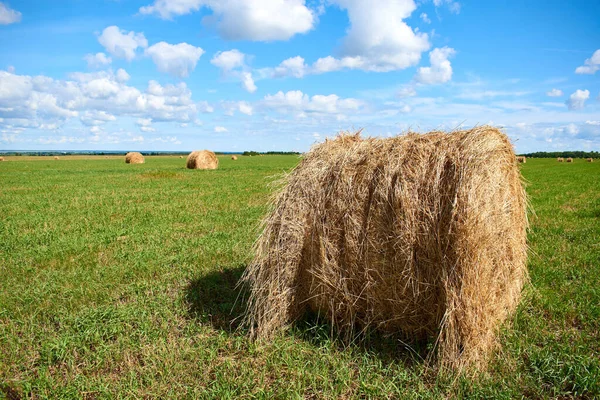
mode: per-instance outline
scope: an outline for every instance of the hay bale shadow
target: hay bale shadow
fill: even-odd
[[[207,274],[190,282],[185,291],[185,299],[188,304],[189,316],[205,323],[209,323],[216,329],[226,331],[231,333],[237,330],[241,323],[242,317],[247,305],[247,293],[243,287],[238,287],[238,283],[246,267],[244,264],[233,268],[220,268],[216,271]]]
[[[432,343],[427,341],[419,341],[397,335],[385,335],[373,330],[366,331],[353,335],[349,342],[347,336],[337,332],[326,319],[313,312],[308,311],[298,320],[292,324],[290,334],[318,348],[332,346],[339,350],[349,349],[364,354],[368,354],[378,358],[385,364],[400,363],[407,367],[415,367],[422,366],[427,355],[431,349]],[[202,276],[190,282],[186,289],[185,295],[190,317],[211,325],[214,329],[230,333],[247,334],[246,329],[242,329],[242,320],[247,307],[248,292],[247,287],[237,285],[247,265],[241,265],[233,268],[219,268],[215,271]]]
[[[318,348],[332,346],[341,351],[349,349],[361,354],[366,354],[376,357],[385,365],[393,363],[400,363],[406,368],[415,368],[427,366],[427,357],[434,344],[432,340],[411,338],[400,334],[385,334],[373,329],[369,329],[362,331],[357,327],[356,331],[351,335],[337,331],[327,319],[311,311],[307,311],[301,319],[295,322],[292,326],[293,333],[301,339]]]

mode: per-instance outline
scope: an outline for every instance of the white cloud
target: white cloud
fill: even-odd
[[[397,96],[402,98],[406,97],[413,97],[417,95],[417,93],[414,87],[412,86],[405,86],[400,89],[397,94],[399,95]]]
[[[241,68],[245,66],[245,54],[236,49],[233,49],[228,51],[217,52],[210,62],[212,64],[225,71],[229,71],[237,68]]]
[[[593,53],[591,58],[585,60],[584,65],[576,68],[575,73],[580,74],[593,74],[600,69],[600,48]]]
[[[421,12],[420,17],[423,21],[424,22],[428,24],[432,23],[431,22],[431,21],[426,13],[422,13]]]
[[[457,2],[452,0],[433,0],[433,2],[436,7],[440,7],[445,4],[449,7],[450,11],[456,14],[460,13],[460,3]]]
[[[242,83],[242,87],[247,91],[250,93],[253,93],[257,90],[257,86],[256,86],[251,73],[249,72],[242,72],[241,75]]]
[[[455,50],[448,47],[434,49],[429,55],[431,67],[420,67],[417,72],[415,79],[418,82],[424,84],[438,84],[450,81],[452,77],[452,69],[451,64],[448,58],[455,54]]]
[[[587,120],[586,119],[585,124],[595,126],[600,126],[600,121],[592,120]]]
[[[130,78],[130,76],[124,69],[120,68],[117,71],[116,75],[115,77],[118,82],[123,83],[127,82]]]
[[[332,3],[347,11],[351,25],[343,42],[340,58],[328,57],[317,60],[313,66],[315,73],[328,72],[346,68],[382,72],[404,69],[416,65],[420,61],[421,53],[428,50],[430,46],[427,34],[415,31],[402,20],[409,17],[416,8],[414,0],[379,0],[375,7],[371,1],[359,0],[331,0]]]
[[[563,94],[562,90],[557,89],[553,88],[553,89],[547,92],[546,95],[550,97],[559,97],[563,95]]]
[[[135,58],[136,50],[139,48],[146,48],[148,43],[143,33],[136,33],[132,31],[128,32],[120,29],[116,26],[109,26],[103,30],[102,34],[98,38],[99,43],[105,48],[107,52],[116,57],[125,59],[129,62]]]
[[[146,132],[154,132],[155,130],[156,129],[152,127],[152,119],[150,118],[139,118],[136,122],[136,123],[139,127],[141,131]]]
[[[160,72],[167,73],[180,78],[187,77],[195,68],[198,61],[204,52],[202,48],[193,46],[187,43],[181,43],[173,45],[163,41],[153,45],[146,49],[145,53],[150,56]]]
[[[268,109],[273,109],[282,112],[291,112],[301,117],[306,116],[306,113],[315,114],[329,114],[340,115],[346,112],[356,112],[363,106],[362,102],[356,99],[350,98],[343,99],[334,94],[328,95],[315,95],[311,97],[300,91],[291,91],[285,92],[280,91],[273,95],[266,95],[261,103]]]
[[[569,98],[565,103],[568,106],[569,110],[576,110],[583,109],[585,105],[585,101],[589,99],[590,93],[588,90],[581,90],[577,89],[573,94],[571,94]]]
[[[99,53],[93,54],[86,54],[84,58],[88,65],[88,67],[93,68],[97,68],[109,65],[112,61],[113,60],[104,53],[100,52]]]
[[[304,0],[177,0],[155,0],[154,4],[139,8],[140,14],[155,14],[164,19],[170,19],[174,16],[187,14],[198,10],[203,7],[211,8],[213,14],[203,19],[205,25],[214,25],[221,36],[229,40],[243,40],[264,41],[287,40],[297,34],[306,33],[312,29],[316,20],[316,14],[306,6]]]
[[[224,127],[222,126],[215,126],[214,131],[217,133],[221,133],[229,131]]]
[[[280,65],[274,68],[272,72],[273,77],[283,77],[290,76],[298,78],[302,78],[308,71],[308,67],[305,63],[303,58],[299,56],[289,58],[280,63]]]
[[[107,122],[116,120],[115,116],[104,111],[94,110],[85,110],[80,117],[82,123],[87,126],[95,126],[104,124]]]
[[[249,103],[244,101],[240,101],[238,104],[238,108],[241,113],[251,116],[253,113],[253,108]]]
[[[5,2],[0,2],[0,25],[6,25],[19,22],[21,21],[22,14],[18,11],[11,9]]]

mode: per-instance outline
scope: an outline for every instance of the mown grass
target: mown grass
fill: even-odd
[[[12,160],[0,164],[0,397],[77,398],[184,397],[193,398],[592,398],[600,396],[600,163],[557,164],[554,160],[529,160],[522,168],[536,215],[532,216],[530,272],[532,278],[511,328],[502,332],[502,348],[493,359],[489,372],[474,378],[436,378],[427,373],[418,355],[402,344],[376,336],[346,347],[332,337],[328,327],[307,319],[271,343],[250,343],[236,318],[246,305],[235,286],[251,256],[251,247],[270,194],[273,177],[293,168],[298,158],[290,156],[242,157],[236,162],[222,156],[217,171],[188,171],[177,157],[148,157],[143,165],[125,165],[122,159]]]

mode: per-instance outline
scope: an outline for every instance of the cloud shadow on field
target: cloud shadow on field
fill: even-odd
[[[185,291],[185,299],[188,304],[190,316],[210,324],[216,329],[229,332],[233,332],[240,326],[243,314],[246,308],[247,300],[247,291],[241,286],[237,285],[246,267],[245,265],[231,268],[220,268],[191,281]]]

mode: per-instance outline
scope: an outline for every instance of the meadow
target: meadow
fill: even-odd
[[[435,376],[427,370],[416,345],[373,335],[349,345],[340,342],[325,323],[309,318],[298,322],[291,331],[268,343],[251,342],[238,319],[245,307],[245,295],[235,285],[252,256],[252,246],[273,189],[271,182],[299,162],[296,156],[221,158],[218,171],[185,170],[185,161],[176,157],[146,157],[146,164],[126,165],[121,157],[28,157],[10,157],[0,164],[0,398],[236,398],[575,398],[590,399],[600,397],[600,164],[577,159],[573,164],[559,164],[553,159],[529,159],[521,167],[534,213],[530,213],[530,279],[517,312],[501,333],[502,346],[493,357],[488,371],[474,377]]]

